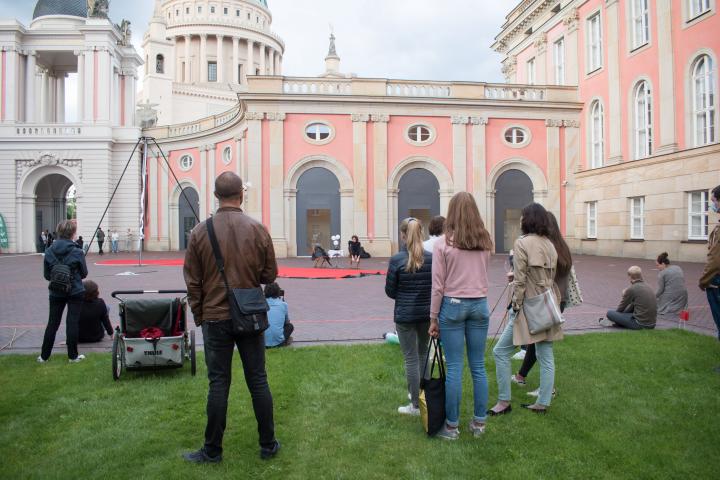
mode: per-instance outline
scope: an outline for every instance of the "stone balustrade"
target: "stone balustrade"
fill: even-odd
[[[522,85],[487,85],[485,88],[485,99],[510,100],[515,100],[538,101],[546,100],[546,90],[545,88]]]
[[[16,136],[25,137],[58,137],[79,136],[83,134],[83,129],[81,125],[72,125],[65,124],[61,125],[24,125],[14,127],[15,133]]]
[[[352,95],[352,86],[350,81],[343,80],[317,79],[315,80],[290,80],[283,82],[283,93],[290,94],[303,94],[326,95]]]
[[[143,131],[144,135],[153,137],[157,139],[163,139],[187,136],[206,132],[226,125],[239,118],[241,111],[241,107],[239,103],[231,109],[225,112],[200,119],[196,121],[173,125],[148,128]]]
[[[386,91],[388,96],[419,97],[431,97],[435,98],[452,97],[451,83],[439,82],[425,82],[421,83],[402,81],[388,81]]]

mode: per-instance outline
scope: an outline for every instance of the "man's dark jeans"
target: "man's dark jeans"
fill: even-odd
[[[105,240],[99,240],[97,241],[99,250],[99,255],[103,255],[104,253],[103,249],[104,241]]]
[[[265,367],[265,352],[264,335],[244,336],[233,336],[231,320],[215,322],[205,322],[202,326],[204,342],[205,359],[208,371],[209,385],[207,408],[208,419],[205,434],[205,452],[212,457],[222,454],[222,442],[226,424],[229,391],[231,382],[232,359],[235,345],[237,346],[242,362],[246,383],[251,395],[254,411],[258,426],[259,443],[262,448],[272,449],[275,444],[272,397],[268,383]]]
[[[613,311],[611,310],[607,312],[607,318],[618,326],[624,328],[633,330],[654,329],[656,325],[647,326],[639,323],[635,318],[632,313],[628,313]]]
[[[76,359],[78,355],[77,345],[78,341],[79,319],[81,312],[84,296],[83,294],[70,297],[49,297],[49,317],[48,324],[45,331],[41,352],[41,356],[45,361],[50,357],[54,344],[57,331],[61,323],[63,312],[67,304],[68,310],[66,318],[66,340],[69,359]]]
[[[712,286],[719,287],[719,288],[706,288],[706,292],[708,300],[712,315],[718,329],[718,337],[720,340],[720,279],[720,275],[716,275],[713,279],[710,284]]]

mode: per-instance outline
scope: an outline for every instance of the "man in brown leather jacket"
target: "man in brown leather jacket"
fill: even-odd
[[[182,455],[186,460],[195,463],[216,463],[222,461],[222,442],[226,421],[233,352],[236,345],[241,357],[246,383],[251,395],[258,426],[261,459],[268,459],[276,454],[280,446],[274,435],[273,404],[265,367],[265,347],[263,334],[238,336],[234,335],[224,282],[217,268],[205,221],[192,229],[185,258],[184,273],[189,302],[196,324],[202,327],[206,365],[208,369],[209,389],[207,405],[207,422],[204,445],[200,450]],[[215,180],[215,195],[221,205],[213,218],[213,225],[224,262],[229,288],[254,288],[273,282],[277,275],[277,266],[271,237],[263,225],[242,212],[243,190],[242,179],[232,172],[224,172]]]
[[[706,292],[712,315],[718,329],[718,334],[720,339],[720,222],[709,235],[707,261],[704,271],[699,281],[699,287]],[[720,185],[712,190],[709,207],[708,216],[712,212],[716,214],[720,213]],[[720,373],[720,367],[715,369]]]

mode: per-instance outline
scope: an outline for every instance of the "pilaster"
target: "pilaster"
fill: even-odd
[[[563,124],[562,120],[548,119],[546,123],[547,155],[547,175],[548,187],[546,203],[544,205],[546,209],[552,212],[559,221],[561,217],[560,212],[561,208],[560,195],[561,182],[560,147],[560,128]]]
[[[286,113],[266,113],[269,124],[269,148],[270,166],[269,170],[270,182],[270,233],[278,256],[286,257],[288,248],[285,227],[284,190],[284,122],[286,118]]]
[[[260,75],[265,75],[267,74],[266,69],[266,45],[260,42],[259,47],[259,55]]]
[[[472,125],[472,161],[473,165],[472,192],[476,200],[479,210],[485,219],[486,205],[487,173],[486,140],[486,127],[489,120],[485,117],[471,117],[470,122]]]
[[[217,82],[222,84],[225,80],[224,61],[223,45],[224,37],[223,35],[217,35]]]
[[[214,144],[204,146],[207,150],[207,177],[205,186],[207,199],[207,216],[214,214],[216,209],[215,206],[214,185],[216,174],[216,145]]]
[[[200,63],[199,67],[200,73],[200,83],[208,83],[207,50],[207,34],[202,33],[204,34],[200,34]]]
[[[247,86],[248,81],[247,80],[247,75],[255,75],[254,58],[254,41],[247,39],[247,50],[248,48],[247,57],[247,66],[244,72],[245,75],[244,82]]]
[[[233,47],[232,54],[233,61],[232,66],[232,78],[234,84],[239,84],[241,80],[238,75],[239,55],[239,37],[232,37],[232,43]]]
[[[616,1],[607,2],[606,10],[607,38],[602,44],[607,48],[607,64],[603,67],[607,69],[609,96],[608,100],[609,106],[609,136],[608,140],[609,164],[622,163],[622,144],[623,140],[622,133],[623,121],[621,113],[621,102],[624,97],[621,93],[619,63],[620,47],[619,30],[620,26],[619,7]]]
[[[660,155],[675,152],[678,148],[676,133],[675,86],[673,40],[672,21],[672,0],[657,0],[655,9],[657,13],[657,45],[659,72],[659,93],[657,102],[659,103],[659,122],[659,139],[658,146],[654,153]],[[688,103],[693,100],[687,99]]]
[[[388,151],[388,123],[391,117],[387,114],[374,114],[370,116],[373,124],[373,157],[374,161],[373,168],[374,200],[374,228],[375,232],[373,249],[376,256],[387,256],[391,255],[392,245],[389,236],[388,187],[387,183],[388,175],[387,167]]]
[[[564,133],[565,171],[565,180],[563,185],[565,196],[564,200],[565,212],[565,230],[564,235],[571,238],[575,238],[576,216],[575,212],[576,190],[575,172],[579,171],[580,163],[580,149],[581,145],[580,138],[579,122],[575,121],[564,121],[565,128]]]
[[[18,52],[14,46],[9,47],[2,47],[3,64],[2,66],[4,83],[1,88],[2,101],[3,107],[2,118],[2,122],[15,123],[18,119]]]
[[[26,63],[25,78],[26,82],[25,95],[25,123],[33,123],[36,121],[35,110],[36,72],[37,68],[36,57],[36,52],[31,50],[26,52]]]
[[[250,184],[246,192],[245,211],[252,217],[258,221],[262,221],[262,197],[261,193],[262,181],[262,121],[264,118],[264,114],[260,112],[246,112],[246,118],[248,129],[247,140],[248,144],[247,175],[246,182]]]
[[[535,40],[534,45],[536,51],[535,68],[536,74],[535,83],[539,85],[544,85],[548,84],[547,63],[547,32],[540,32]]]
[[[353,214],[354,224],[354,230],[360,238],[367,239],[367,211],[368,207],[367,176],[367,123],[370,117],[368,114],[353,114],[351,117],[353,124],[353,155],[354,199],[354,210]]]
[[[200,206],[200,220],[202,221],[208,217],[207,186],[207,155],[208,145],[203,145],[199,147],[200,153],[200,184],[199,186],[200,190],[199,194]]]
[[[466,126],[469,122],[469,116],[456,115],[451,117],[453,142],[453,172],[452,172],[454,188],[455,192],[465,191],[467,184],[467,130]]]

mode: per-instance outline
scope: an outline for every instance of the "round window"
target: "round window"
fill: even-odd
[[[321,141],[326,140],[330,137],[331,131],[330,127],[328,125],[321,123],[312,123],[306,127],[306,135],[310,140],[317,141]]]
[[[419,143],[423,143],[429,141],[431,137],[431,133],[430,129],[426,126],[422,125],[415,125],[409,128],[408,134],[411,141]]]
[[[224,148],[222,155],[222,160],[225,165],[231,164],[230,163],[232,159],[232,155],[231,146],[230,148],[229,146]]]
[[[180,167],[183,171],[187,171],[191,169],[194,163],[193,159],[191,155],[184,155],[180,158],[179,163]]]
[[[526,140],[527,136],[526,132],[521,128],[517,127],[514,127],[507,129],[504,135],[505,141],[513,145],[518,145],[523,144]]]

